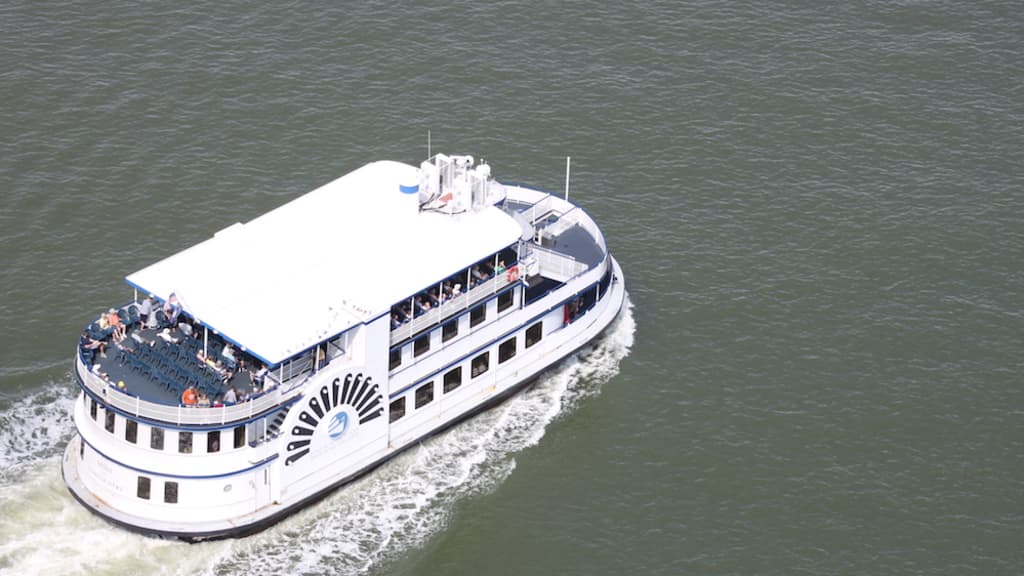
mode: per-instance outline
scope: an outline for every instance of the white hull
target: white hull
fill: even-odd
[[[83,436],[77,435],[70,441],[63,458],[62,469],[65,480],[75,496],[97,514],[117,524],[149,535],[195,541],[242,536],[261,530],[323,497],[392,458],[406,448],[508,398],[545,371],[599,336],[613,321],[621,309],[625,296],[624,283],[620,280],[612,283],[613,290],[587,315],[559,331],[545,337],[534,352],[511,360],[499,370],[493,371],[493,377],[464,387],[458,394],[437,403],[433,409],[387,427],[386,434],[369,436],[366,441],[334,454],[323,454],[315,464],[316,471],[288,486],[274,485],[281,482],[283,458],[277,458],[264,465],[240,474],[204,481],[211,485],[210,493],[217,497],[223,494],[222,486],[250,484],[252,488],[235,514],[223,519],[196,520],[196,510],[190,510],[180,522],[133,515],[109,504],[92,491],[81,474],[84,467],[79,457]],[[99,466],[105,482],[117,484],[118,468],[124,485],[131,486],[137,472],[111,460]],[[84,394],[76,404],[75,421],[86,420]],[[557,305],[548,313],[557,323],[561,321],[561,307]],[[276,451],[280,453],[287,436],[282,435],[274,441]],[[615,278],[622,278],[617,262],[613,260]],[[331,381],[337,376],[324,374],[324,381]],[[198,507],[209,512],[210,502]],[[525,309],[523,315],[537,313],[532,309]],[[265,487],[261,495],[255,488],[261,485]],[[310,385],[311,391],[319,387],[319,383]],[[102,460],[106,455],[95,453]]]
[[[497,265],[514,256],[512,269],[499,268],[468,290],[471,268],[462,269],[467,289],[413,315],[410,310],[419,303],[408,297],[408,319],[396,320],[405,299],[379,296],[381,302],[398,302],[390,310],[340,300],[343,314],[335,313],[319,344],[298,353],[258,332],[236,341],[263,344],[274,385],[247,400],[197,408],[170,401],[153,401],[141,390],[149,380],[140,377],[120,386],[82,353],[76,357],[75,374],[83,390],[73,410],[78,434],[70,441],[62,461],[62,474],[72,494],[91,511],[114,523],[145,534],[193,541],[242,536],[265,528],[385,462],[410,446],[508,398],[554,365],[600,335],[615,320],[626,298],[621,269],[605,248],[602,235],[586,214],[568,202],[528,188],[507,187],[506,215],[487,207],[484,222],[455,214],[418,216],[441,235],[453,226],[504,227],[482,251]],[[217,292],[203,298],[193,290],[196,319],[221,316],[226,335],[245,334],[246,317],[224,316]],[[140,360],[163,343],[136,338],[147,345],[120,356],[120,363],[138,368]],[[161,356],[161,369],[184,378],[194,377],[175,362],[186,356],[174,345],[160,354],[181,354],[178,360]],[[134,274],[141,284],[159,283],[161,267]],[[424,267],[424,290],[443,289],[435,273]],[[401,165],[370,166],[374,179],[385,179]],[[143,373],[173,389],[177,382],[144,366]],[[520,226],[537,231],[527,246],[520,237]],[[286,337],[305,338],[295,326],[281,325]],[[375,293],[363,292],[358,302],[372,302]],[[582,245],[584,249],[572,254],[563,245]],[[481,181],[489,177],[489,170],[474,177]],[[485,185],[474,193],[493,194]],[[173,258],[155,266],[177,265]]]

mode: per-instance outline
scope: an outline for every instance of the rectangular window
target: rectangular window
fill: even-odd
[[[214,453],[219,452],[220,446],[220,431],[218,430],[207,432],[207,453]]]
[[[462,381],[462,371],[461,367],[456,367],[445,374],[443,378],[443,390],[445,394],[459,387]]]
[[[434,382],[430,381],[416,390],[415,397],[415,406],[417,409],[428,404],[433,400],[434,394]]]
[[[486,303],[477,306],[470,310],[470,327],[474,327],[482,322],[486,319]]]
[[[525,347],[529,348],[538,342],[542,339],[542,330],[543,326],[541,321],[527,328],[525,335]]]
[[[499,363],[503,363],[516,355],[517,349],[517,339],[513,337],[499,345]]]
[[[108,409],[105,412],[105,428],[108,432],[113,433],[115,429],[115,413]]]
[[[489,352],[484,352],[473,359],[471,365],[471,376],[474,378],[479,376],[486,372],[489,368]]]
[[[393,370],[397,367],[401,365],[401,347],[391,350],[390,355],[389,369]]]
[[[137,497],[144,499],[150,499],[150,494],[151,482],[149,477],[139,476],[137,484]]]
[[[445,342],[455,337],[458,333],[458,317],[449,321],[443,325],[442,330],[442,341]]]
[[[179,453],[192,453],[192,432],[186,431],[179,431],[178,435],[179,437]]]
[[[126,420],[125,433],[125,439],[129,442],[133,444],[137,442],[137,432],[138,426],[136,422],[132,420]]]
[[[405,416],[405,397],[403,396],[391,402],[389,410],[389,422],[394,422]]]
[[[245,426],[239,426],[234,429],[234,448],[240,448],[244,446],[246,437]]]
[[[415,358],[430,350],[430,334],[428,333],[421,336],[414,341],[414,348],[413,352]]]
[[[150,430],[150,445],[152,449],[159,450],[164,450],[164,433],[163,429],[159,428],[152,427]]]
[[[178,503],[178,482],[168,481],[164,485],[164,503]]]
[[[93,420],[97,420],[97,404],[95,400],[90,398],[90,415]]]
[[[514,294],[515,290],[511,289],[504,292],[498,296],[497,301],[497,312],[499,313],[507,309],[513,305],[514,299]]]

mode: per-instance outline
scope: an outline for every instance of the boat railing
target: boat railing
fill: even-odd
[[[301,388],[297,387],[284,392],[279,385],[247,401],[235,404],[206,407],[161,404],[145,400],[117,386],[88,369],[80,355],[76,355],[78,373],[83,386],[105,402],[104,403],[132,416],[180,425],[214,425],[242,421],[266,412],[301,393]]]
[[[538,233],[536,240],[540,240],[539,235],[554,237],[574,225],[579,225],[593,237],[602,251],[607,250],[603,235],[597,225],[583,209],[559,197],[554,193],[537,190],[528,186],[509,184],[505,187],[515,190],[516,201],[525,206],[516,210],[521,214],[528,216],[530,223]]]
[[[390,342],[392,346],[409,339],[452,315],[469,308],[481,301],[495,294],[505,287],[518,281],[518,274],[511,274],[505,272],[496,274],[489,279],[481,282],[464,293],[459,294],[438,305],[424,312],[399,326],[392,329]]]
[[[538,262],[540,274],[555,281],[564,282],[588,270],[588,266],[569,255],[547,248],[536,245],[531,245],[530,250]]]

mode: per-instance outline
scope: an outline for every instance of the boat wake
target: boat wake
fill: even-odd
[[[136,572],[152,574],[369,574],[379,572],[389,560],[421,545],[446,526],[459,501],[494,490],[516,467],[515,455],[540,441],[550,423],[569,413],[618,373],[618,365],[631,349],[635,326],[629,302],[602,338],[541,377],[535,385],[502,404],[428,440],[314,506],[261,533],[249,538],[190,545],[141,537],[112,527],[83,509],[68,493],[59,475],[60,453],[74,429],[69,416],[73,399],[66,385],[52,384],[0,413],[0,463],[6,472],[0,480],[0,574],[94,574]]]

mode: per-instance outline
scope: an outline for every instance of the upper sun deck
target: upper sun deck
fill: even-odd
[[[392,161],[373,162],[247,223],[237,223],[215,234],[212,238],[127,276],[128,283],[165,301],[174,293],[188,314],[268,364],[274,365],[352,326],[387,313],[391,305],[451,273],[518,241],[523,229],[515,219],[497,207],[500,185],[489,191],[489,170],[472,169],[472,158],[438,156],[441,160],[416,167]],[[259,265],[243,274],[224,274],[225,257],[241,253]]]

